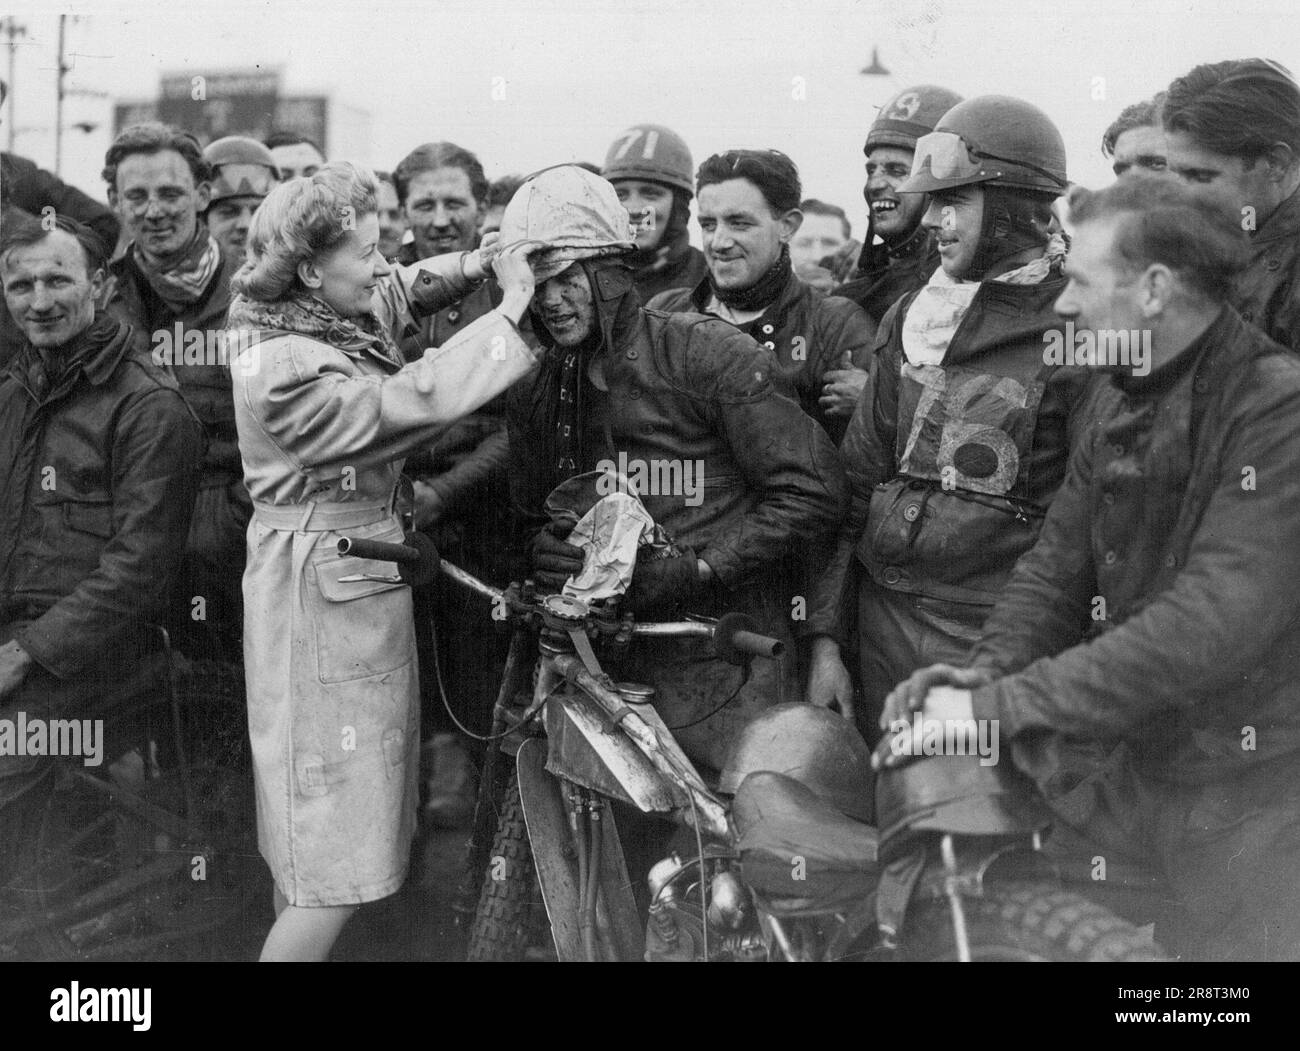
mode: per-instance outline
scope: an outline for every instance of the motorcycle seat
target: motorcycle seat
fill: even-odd
[[[749,774],[740,784],[733,801],[732,814],[738,834],[738,845],[745,882],[764,899],[765,905],[780,916],[814,915],[840,911],[860,901],[874,891],[878,875],[878,836],[876,828],[850,818],[826,802],[799,781],[774,771],[760,771]]]

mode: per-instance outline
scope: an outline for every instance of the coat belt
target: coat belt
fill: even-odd
[[[313,502],[302,504],[274,505],[254,502],[254,516],[262,524],[270,529],[301,532],[327,532],[366,526],[380,522],[393,515],[392,505],[387,502],[378,505],[349,502]]]

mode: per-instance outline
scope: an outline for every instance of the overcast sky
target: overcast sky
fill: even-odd
[[[802,170],[805,193],[846,206],[858,232],[863,224],[861,145],[877,107],[905,85],[936,81],[968,95],[995,92],[1022,96],[1046,110],[1065,134],[1071,178],[1094,187],[1110,179],[1097,145],[1104,128],[1125,105],[1149,96],[1198,62],[1260,54],[1300,67],[1300,16],[1293,0],[1239,0],[1235,2],[1079,0],[1040,4],[961,0],[365,0],[114,0],[110,3],[7,3],[30,32],[17,51],[17,152],[52,167],[56,38],[60,10],[78,16],[67,28],[70,89],[108,93],[106,98],[73,95],[64,122],[97,121],[95,132],[66,131],[63,176],[102,197],[98,173],[109,138],[112,100],[154,96],[160,73],[268,66],[281,67],[288,91],[327,92],[369,114],[371,134],[349,159],[390,169],[412,145],[446,138],[477,151],[490,177],[580,158],[600,164],[616,133],[640,120],[666,124],[684,134],[698,163],[711,152],[738,146],[769,146],[788,151]],[[891,77],[861,76],[875,45]],[[11,114],[5,105],[0,141],[6,141]]]

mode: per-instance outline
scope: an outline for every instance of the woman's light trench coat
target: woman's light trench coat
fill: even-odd
[[[338,556],[336,543],[342,535],[400,543],[403,534],[392,504],[404,457],[434,437],[447,423],[479,407],[530,370],[536,358],[508,319],[494,311],[408,366],[374,351],[349,352],[305,335],[272,331],[230,362],[245,481],[256,508],[247,533],[244,642],[250,733],[256,774],[259,845],[279,889],[290,905],[321,906],[360,903],[392,894],[405,878],[415,818],[418,735],[418,681],[410,588],[398,581],[394,564]],[[417,314],[439,309],[466,291],[454,253],[397,269],[375,295],[376,314],[396,337]]]

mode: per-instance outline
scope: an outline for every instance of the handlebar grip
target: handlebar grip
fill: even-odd
[[[736,632],[731,639],[732,646],[738,651],[756,656],[775,659],[780,657],[784,654],[785,646],[780,640],[749,631],[741,630]]]
[[[736,665],[744,665],[750,655],[778,660],[784,653],[784,644],[777,639],[762,635],[753,630],[757,625],[751,617],[739,612],[730,612],[720,618],[714,630],[713,645],[715,655],[721,659]]]
[[[408,545],[345,537],[338,540],[338,552],[340,556],[351,556],[381,561],[387,561],[402,565],[415,565],[421,562],[421,553]]]

